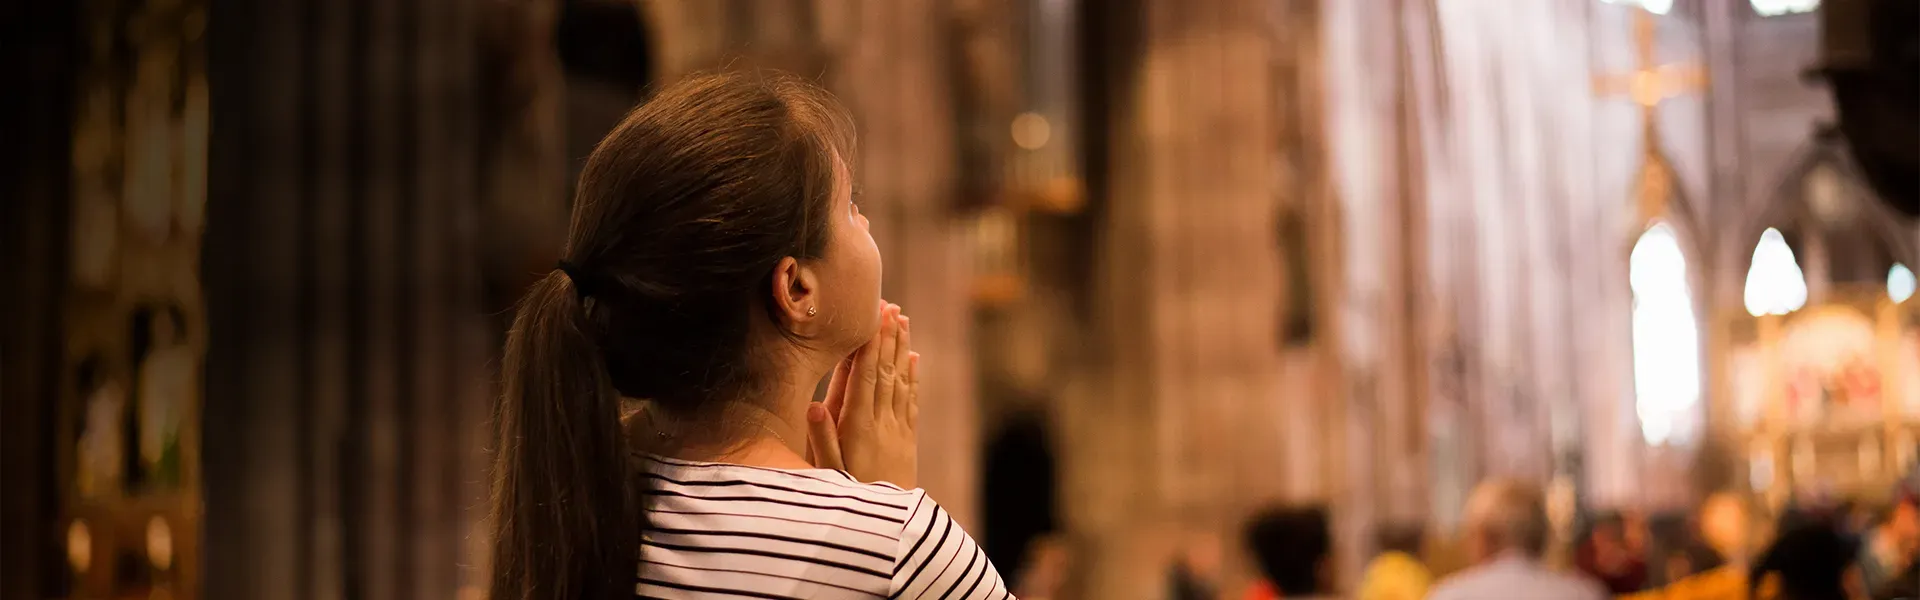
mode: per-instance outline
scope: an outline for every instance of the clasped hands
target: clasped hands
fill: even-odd
[[[888,304],[882,309],[880,329],[875,336],[835,368],[824,401],[808,406],[808,460],[817,467],[841,470],[864,482],[885,482],[907,490],[917,487],[917,473],[918,353],[912,351],[909,322],[898,305]]]

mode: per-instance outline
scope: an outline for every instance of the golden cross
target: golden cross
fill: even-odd
[[[1628,73],[1597,76],[1593,82],[1596,94],[1626,94],[1642,107],[1642,120],[1649,134],[1653,131],[1655,108],[1663,100],[1689,92],[1702,91],[1707,87],[1706,71],[1698,65],[1676,64],[1658,65],[1656,53],[1656,20],[1646,9],[1636,9],[1635,16],[1636,69]],[[1652,139],[1651,135],[1647,141],[1651,152]]]
[[[1596,76],[1594,84],[1596,94],[1626,94],[1642,108],[1644,163],[1638,178],[1638,198],[1640,215],[1647,220],[1665,216],[1674,190],[1674,173],[1659,148],[1656,123],[1656,108],[1663,100],[1688,92],[1703,91],[1707,85],[1707,74],[1699,65],[1657,64],[1656,22],[1651,12],[1641,8],[1635,11],[1634,29],[1636,49],[1636,69],[1630,73]]]

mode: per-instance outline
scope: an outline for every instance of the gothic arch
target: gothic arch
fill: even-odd
[[[1621,257],[1630,257],[1634,248],[1644,234],[1657,224],[1666,223],[1672,230],[1688,267],[1688,281],[1693,297],[1697,317],[1703,319],[1710,304],[1701,292],[1707,289],[1709,275],[1704,267],[1708,262],[1711,239],[1701,222],[1679,174],[1661,158],[1670,187],[1666,211],[1656,214],[1638,213],[1632,222],[1633,226],[1624,231],[1617,251]]]
[[[1864,225],[1896,260],[1909,265],[1920,264],[1920,241],[1914,232],[1913,221],[1888,207],[1885,203],[1873,201],[1875,192],[1867,185],[1864,172],[1846,149],[1829,132],[1816,135],[1796,151],[1789,164],[1793,165],[1776,180],[1759,210],[1753,211],[1731,234],[1743,251],[1735,254],[1736,263],[1728,266],[1741,274],[1751,267],[1751,251],[1766,228],[1784,224],[1811,223],[1816,219],[1804,195],[1804,185],[1815,170],[1823,166],[1833,169],[1842,188],[1841,193],[1856,200],[1853,208],[1861,213],[1854,220],[1856,224]]]
[[[1627,370],[1626,397],[1633,407],[1630,427],[1631,437],[1640,448],[1652,449],[1673,442],[1671,437],[1658,444],[1649,439],[1641,403],[1640,377],[1654,373],[1642,373],[1640,346],[1637,333],[1636,293],[1633,289],[1633,256],[1640,243],[1656,226],[1665,225],[1678,249],[1685,272],[1686,295],[1694,330],[1693,348],[1695,364],[1693,410],[1704,412],[1712,394],[1706,353],[1710,335],[1711,302],[1708,292],[1712,276],[1708,271],[1711,235],[1703,225],[1679,173],[1661,155],[1646,156],[1648,162],[1639,174],[1634,198],[1637,212],[1619,247],[1622,271],[1618,272],[1618,284],[1625,288],[1628,332],[1625,345]],[[1668,425],[1684,425],[1687,429],[1671,432],[1689,453],[1698,451],[1707,439],[1703,414],[1691,423],[1672,422]],[[1652,194],[1665,194],[1664,204],[1651,208],[1646,198]]]
[[[1664,222],[1672,228],[1688,265],[1702,265],[1710,254],[1706,249],[1710,239],[1688,192],[1689,186],[1682,181],[1683,177],[1663,155],[1655,154],[1643,158],[1647,162],[1635,176],[1638,182],[1627,200],[1634,203],[1635,214],[1627,227],[1618,234],[1617,256],[1629,257],[1641,236],[1655,225]],[[1667,196],[1662,209],[1656,212],[1646,210],[1644,197],[1650,193],[1648,179],[1656,176],[1664,179],[1664,190],[1657,191]],[[1705,281],[1697,269],[1690,273],[1690,284],[1698,289]]]

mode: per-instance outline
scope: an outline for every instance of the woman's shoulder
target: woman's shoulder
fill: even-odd
[[[915,490],[914,505],[902,530],[893,583],[895,596],[937,594],[941,597],[1007,599],[1011,594],[996,568],[969,534],[952,519],[950,515],[922,490]]]
[[[813,517],[818,520],[833,517],[864,517],[863,529],[891,529],[897,531],[906,524],[914,507],[924,501],[925,490],[908,490],[883,483],[863,483],[836,469],[780,469],[733,463],[692,462],[657,456],[640,456],[646,466],[642,473],[653,499],[649,504],[719,504],[725,502],[755,504],[755,512],[779,512],[791,517]]]

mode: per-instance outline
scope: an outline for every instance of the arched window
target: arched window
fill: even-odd
[[[1914,295],[1916,286],[1916,276],[1905,264],[1895,263],[1889,270],[1887,281],[1887,288],[1890,299],[1896,303],[1903,303]]]
[[[1769,227],[1763,234],[1754,251],[1750,268],[1745,284],[1743,298],[1746,309],[1754,316],[1787,314],[1804,306],[1808,297],[1808,288],[1805,276],[1792,251],[1779,230]]]
[[[1761,16],[1766,17],[1813,12],[1819,8],[1821,0],[1749,0],[1754,10]]]
[[[1674,0],[1602,0],[1603,3],[1612,4],[1621,4],[1639,7],[1653,14],[1660,15],[1665,15],[1673,8]]]
[[[1674,231],[1666,222],[1656,222],[1643,233],[1630,253],[1629,274],[1633,300],[1632,328],[1635,405],[1644,439],[1651,445],[1686,445],[1696,439],[1699,424],[1700,370],[1699,332],[1687,273],[1687,262]]]

